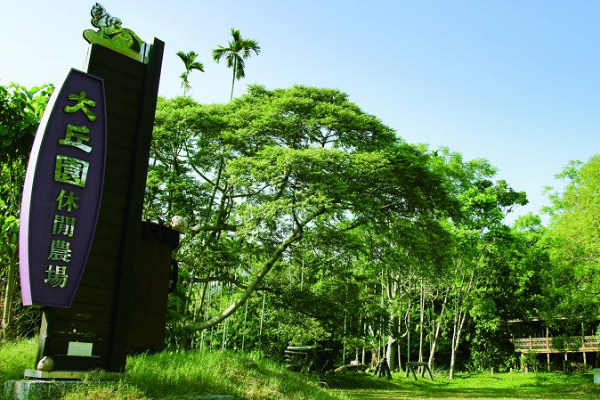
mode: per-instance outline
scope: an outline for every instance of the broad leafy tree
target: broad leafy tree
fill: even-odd
[[[548,208],[550,222],[547,232],[547,243],[553,264],[553,272],[549,274],[545,289],[552,303],[546,308],[548,320],[560,320],[567,316],[571,324],[576,327],[598,319],[600,312],[600,304],[598,300],[600,281],[600,155],[594,155],[586,163],[572,162],[558,177],[565,180],[566,185],[563,191],[551,194],[552,206]]]
[[[302,87],[271,91],[259,86],[251,86],[248,94],[227,105],[200,106],[189,99],[161,101],[157,112],[152,172],[148,187],[148,214],[164,212],[165,207],[184,213],[192,222],[185,247],[181,249],[180,256],[199,283],[197,292],[200,310],[215,292],[208,289],[208,282],[218,282],[233,289],[227,305],[214,315],[197,316],[204,321],[193,324],[194,328],[206,328],[225,320],[291,260],[294,250],[310,237],[330,240],[360,227],[384,234],[396,225],[409,232],[411,226],[435,226],[436,221],[458,213],[457,204],[448,193],[444,177],[433,170],[431,157],[420,149],[401,141],[392,130],[348,100],[347,95],[337,90]],[[164,195],[166,180],[152,178],[175,171],[171,176],[173,182]],[[341,239],[330,251],[343,254],[345,242]],[[168,196],[168,203],[156,202],[156,196]]]

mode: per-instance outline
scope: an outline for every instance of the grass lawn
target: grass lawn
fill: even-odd
[[[510,373],[506,374],[459,374],[453,381],[437,373],[433,382],[426,379],[415,381],[400,374],[395,374],[392,380],[374,378],[370,375],[351,373],[339,376],[329,376],[305,375],[286,371],[281,364],[264,359],[257,354],[244,354],[229,352],[188,351],[184,352],[167,352],[129,357],[126,372],[118,379],[110,381],[100,381],[92,374],[79,386],[61,394],[60,398],[67,400],[106,400],[189,399],[206,394],[230,394],[239,399],[276,400],[421,399],[563,399],[600,399],[600,385],[595,385],[591,374],[573,374],[569,375],[545,373],[535,374]],[[9,343],[0,343],[0,386],[10,379],[22,379],[24,370],[33,368],[38,340]],[[247,356],[258,362],[256,366],[248,366]]]
[[[346,382],[331,382],[330,387],[343,386],[347,387],[335,389],[352,399],[449,399],[495,399],[502,400],[525,399],[600,399],[600,385],[593,384],[593,374],[576,374],[536,373],[523,374],[519,373],[506,373],[504,374],[460,374],[452,380],[438,374],[433,382],[426,379],[421,379],[414,381],[410,378],[404,378],[404,374],[394,374],[393,380],[389,381],[380,380],[378,384],[373,383],[374,378],[368,377],[361,377],[349,388],[350,384]],[[359,386],[366,386],[370,389],[364,389]],[[366,380],[361,385],[360,380]]]

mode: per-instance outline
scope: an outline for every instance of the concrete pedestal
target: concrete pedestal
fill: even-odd
[[[28,400],[55,399],[64,397],[64,392],[74,385],[81,384],[81,381],[61,380],[62,381],[48,380],[36,380],[30,379],[28,380],[10,380],[5,383],[4,392],[4,398],[11,400]]]

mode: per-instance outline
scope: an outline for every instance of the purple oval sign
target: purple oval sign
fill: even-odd
[[[27,170],[22,203],[19,248],[21,286],[24,305],[40,305],[54,307],[70,307],[82,276],[93,240],[101,203],[106,154],[106,112],[103,80],[72,68],[61,87],[56,89],[47,107],[36,135]]]

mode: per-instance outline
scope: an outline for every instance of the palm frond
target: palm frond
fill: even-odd
[[[198,70],[202,72],[204,72],[204,67],[203,63],[199,62],[195,62],[190,65],[189,70]]]
[[[212,51],[213,60],[218,63],[220,59],[227,55],[230,51],[230,49],[219,45],[220,46]]]

